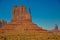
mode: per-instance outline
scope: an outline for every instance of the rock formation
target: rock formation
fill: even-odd
[[[55,26],[54,30],[58,30],[58,25],[56,23]]]
[[[7,22],[3,20],[0,20],[0,27],[1,27],[7,24]]]
[[[53,30],[50,31],[56,33],[58,32],[59,34],[60,30],[58,29],[58,25],[56,23]]]
[[[10,22],[8,24],[4,25],[2,25],[4,26],[0,28],[0,33],[2,34],[6,34],[4,35],[9,34],[15,34],[25,32],[46,32],[48,31],[41,28],[32,22],[31,16],[29,11],[28,13],[26,10],[26,7],[24,6],[14,6],[12,12],[12,18]]]

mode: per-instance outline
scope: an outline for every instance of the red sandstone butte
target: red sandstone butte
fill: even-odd
[[[0,21],[0,26],[1,28],[0,28],[0,36],[2,34],[2,35],[17,34],[17,33],[22,33],[22,32],[47,32],[47,30],[43,29],[32,22],[32,19],[30,14],[30,12],[28,12],[26,11],[26,7],[25,6],[14,6],[12,10],[12,18],[11,21],[9,23],[4,22],[4,23]],[[30,10],[30,7],[28,11]],[[2,23],[4,24],[2,25]],[[1,26],[2,26],[2,27]]]

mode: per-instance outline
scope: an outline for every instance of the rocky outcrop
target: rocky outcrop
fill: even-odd
[[[50,32],[57,33],[57,32],[60,33],[60,29],[59,31],[58,26],[56,23],[53,30],[50,30]]]
[[[0,20],[0,27],[1,27],[7,24],[7,22],[3,20]]]
[[[17,33],[22,33],[22,32],[47,32],[47,30],[43,29],[36,25],[37,25],[33,23],[31,18],[30,12],[28,12],[26,11],[26,7],[25,6],[14,6],[12,11],[12,18],[10,22],[1,28],[0,28],[0,32],[1,34],[5,34],[6,35],[6,34],[17,34]],[[29,11],[30,11],[30,10]]]

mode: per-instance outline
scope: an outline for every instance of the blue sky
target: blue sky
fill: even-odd
[[[32,21],[36,24],[43,28],[43,29],[47,29],[50,30],[54,28],[54,24],[57,24],[59,27],[60,30],[60,0],[0,0],[0,19],[3,19],[7,21],[8,22],[10,22],[12,15],[12,10],[13,6],[17,5],[18,6],[22,5],[26,5],[28,11],[29,6],[31,10]]]

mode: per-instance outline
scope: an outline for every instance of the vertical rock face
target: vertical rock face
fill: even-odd
[[[26,7],[24,6],[15,6],[14,8],[13,6],[12,15],[12,21],[19,22],[30,21],[31,23],[31,18],[29,13],[27,12],[26,11]]]

